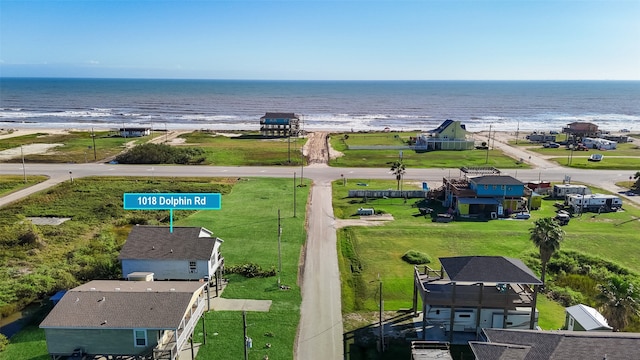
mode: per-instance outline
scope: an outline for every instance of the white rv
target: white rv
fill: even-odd
[[[553,187],[552,197],[560,199],[560,198],[564,199],[568,195],[574,194],[587,195],[591,194],[591,190],[587,186],[583,185],[565,184],[555,184]]]
[[[582,142],[587,148],[592,149],[608,150],[612,150],[616,149],[617,145],[617,142],[601,138],[584,138],[583,137]]]
[[[604,212],[615,211],[622,207],[622,199],[614,195],[602,194],[581,195],[575,194],[567,196],[567,204],[572,207],[574,213],[589,212]]]

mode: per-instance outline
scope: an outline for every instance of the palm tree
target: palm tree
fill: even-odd
[[[608,321],[609,325],[616,331],[623,330],[629,323],[631,318],[640,315],[640,294],[638,290],[630,280],[622,276],[613,275],[605,285],[599,284],[597,287],[600,292],[597,298],[601,302],[600,309],[603,315]]]
[[[634,187],[638,190],[640,190],[640,171],[637,171],[634,175],[633,177],[636,181],[634,185]]]
[[[534,227],[530,229],[530,240],[539,248],[542,271],[541,269],[541,280],[544,286],[547,264],[551,258],[554,252],[560,248],[560,244],[564,238],[565,233],[560,227],[560,225],[552,218],[540,218],[534,222]]]
[[[397,190],[400,190],[400,183],[404,174],[405,174],[405,166],[403,162],[401,161],[395,161],[392,165],[390,171],[395,175],[397,182]]]

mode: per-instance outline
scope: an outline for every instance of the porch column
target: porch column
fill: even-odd
[[[537,295],[539,290],[539,286],[537,285],[533,285],[533,297],[531,307],[530,324],[530,328],[531,330],[535,329],[535,313],[537,305]]]
[[[450,310],[450,324],[449,343],[453,343],[453,333],[455,318],[455,306],[456,286],[456,282],[452,283],[453,288],[452,289],[452,294]]]
[[[482,309],[482,303],[483,295],[484,283],[480,283],[479,295],[478,302],[476,318],[476,339],[478,339],[479,332],[480,326],[480,320]]]
[[[203,340],[203,345],[206,345],[206,337],[207,339],[206,328],[205,324],[206,322],[206,318],[205,314],[203,314],[202,318],[202,322]]]
[[[414,269],[414,277],[413,296],[412,309],[414,318],[415,317],[417,317],[417,306],[418,286],[419,276],[417,270]]]
[[[505,292],[505,301],[503,315],[503,327],[501,328],[506,329],[507,327],[508,310],[509,302],[509,289],[511,288],[510,284],[505,284],[506,287]]]

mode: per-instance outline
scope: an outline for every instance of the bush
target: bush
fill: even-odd
[[[178,148],[163,144],[146,143],[146,144],[136,146],[127,152],[117,156],[115,160],[120,163],[127,164],[181,164],[198,163],[204,161],[204,149],[183,147]]]
[[[254,263],[247,263],[226,268],[226,272],[234,274],[238,274],[243,276],[247,278],[262,277],[268,277],[276,275],[276,271],[273,267],[268,270],[264,270],[258,265]]]
[[[409,250],[402,256],[402,260],[410,264],[417,265],[427,264],[431,262],[427,254],[421,252],[416,250]]]
[[[9,342],[6,336],[2,334],[0,334],[0,352],[4,351]]]

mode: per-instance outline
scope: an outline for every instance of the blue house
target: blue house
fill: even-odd
[[[474,218],[479,217],[491,218],[504,217],[527,208],[527,200],[525,196],[525,183],[507,175],[502,175],[498,174],[482,175],[473,177],[457,178],[447,178],[443,180],[445,189],[444,206],[450,207],[450,212],[460,217]]]

